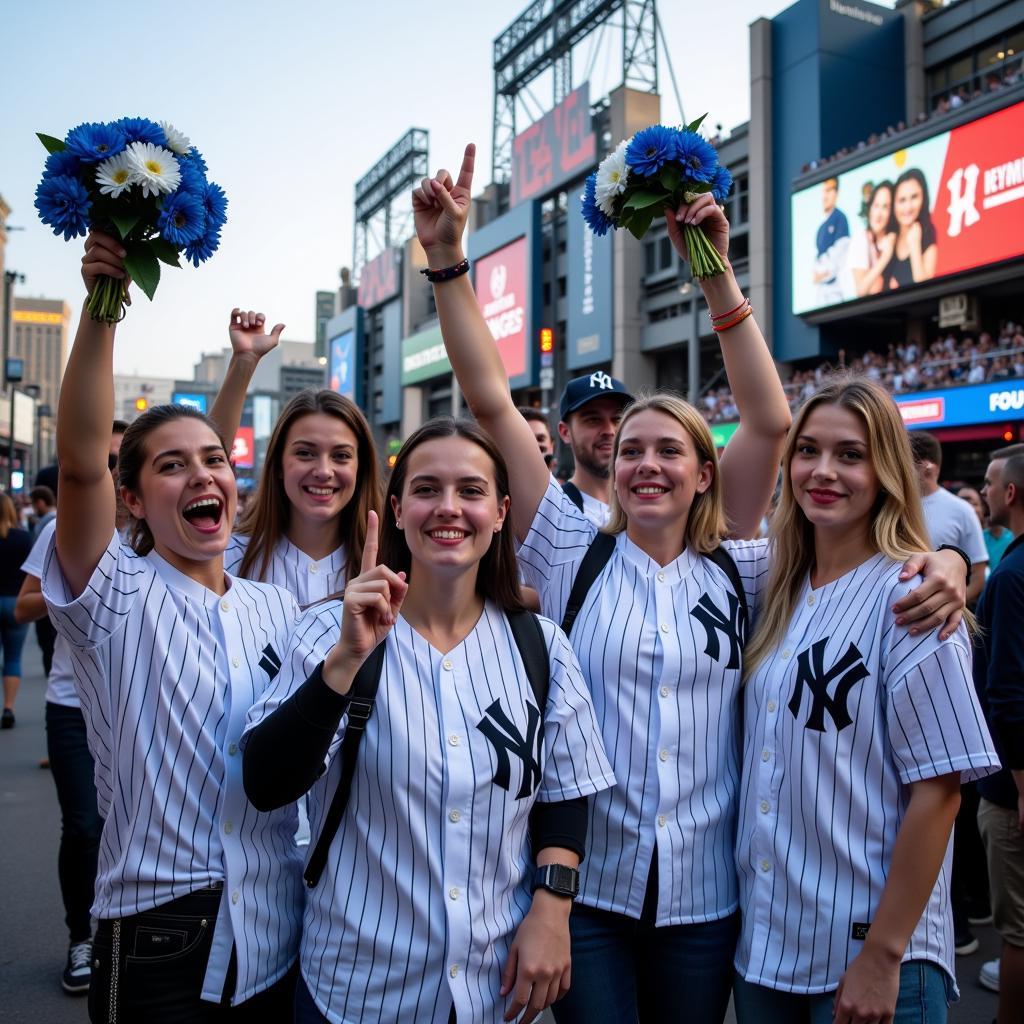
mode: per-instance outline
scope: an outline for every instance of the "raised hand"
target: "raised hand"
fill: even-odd
[[[229,326],[229,333],[232,350],[235,355],[251,355],[259,359],[277,346],[282,332],[285,328],[285,324],[277,324],[268,335],[264,329],[265,319],[264,314],[236,308],[232,310]]]
[[[424,178],[412,194],[415,229],[418,238],[433,266],[433,255],[439,257],[437,266],[452,265],[444,260],[458,262],[461,258],[461,241],[469,215],[475,159],[475,144],[467,144],[457,182],[453,182],[448,170],[439,170],[434,178]]]
[[[125,269],[123,261],[126,252],[120,241],[105,233],[92,229],[85,240],[85,253],[82,259],[82,275],[87,291],[91,293],[99,277],[103,276],[124,280],[125,303],[130,305],[130,298],[128,294],[128,287],[130,280]]]
[[[697,197],[693,203],[683,203],[676,211],[666,210],[665,217],[670,240],[681,257],[689,262],[689,257],[682,227],[684,223],[702,226],[704,233],[721,257],[724,263],[728,264],[729,225],[723,209],[717,203],[709,192]]]
[[[342,694],[347,693],[360,666],[392,629],[408,589],[404,573],[396,573],[384,565],[376,565],[378,546],[378,515],[371,510],[368,517],[368,526],[359,575],[345,585],[340,638],[324,661],[323,680],[333,689]]]

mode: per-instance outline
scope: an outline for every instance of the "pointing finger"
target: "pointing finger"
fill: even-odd
[[[475,144],[471,143],[466,146],[463,160],[458,179],[457,187],[468,191],[471,190],[475,164]]]
[[[368,515],[367,532],[361,564],[361,573],[367,572],[375,566],[377,561],[379,523],[377,513],[371,509]]]

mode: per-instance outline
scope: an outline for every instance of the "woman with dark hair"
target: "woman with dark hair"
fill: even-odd
[[[884,274],[892,259],[896,244],[896,226],[893,214],[893,184],[886,179],[874,185],[868,197],[865,209],[866,229],[852,239],[847,254],[847,267],[850,274],[852,298],[881,293],[884,289]]]
[[[104,822],[92,914],[98,918],[88,1010],[92,1021],[194,1022],[287,1020],[290,1016],[302,899],[294,807],[261,814],[245,798],[237,749],[246,712],[276,675],[297,615],[294,599],[283,589],[226,576],[222,563],[236,506],[236,488],[224,440],[205,415],[184,406],[156,406],[125,431],[118,457],[119,491],[128,512],[130,547],[115,532],[115,499],[108,462],[113,395],[113,327],[94,322],[84,312],[61,387],[57,435],[60,469],[55,545],[46,555],[41,587],[54,625],[70,646],[76,686],[96,764],[97,798]],[[93,230],[87,239],[82,271],[87,291],[101,274],[124,281],[124,250],[117,240]]]
[[[935,273],[937,258],[936,233],[931,219],[929,194],[926,179],[920,170],[912,168],[903,172],[896,180],[893,196],[893,217],[897,234],[893,254],[886,273],[887,289],[892,290],[931,279]]]
[[[523,613],[510,526],[507,467],[495,443],[474,424],[444,418],[426,423],[403,444],[389,481],[377,560],[377,515],[370,511],[361,572],[347,584],[344,597],[309,610],[300,622],[278,683],[252,711],[243,741],[246,790],[258,806],[282,806],[308,790],[313,834],[321,837],[342,772],[339,750],[351,729],[363,727],[348,804],[327,849],[322,876],[307,897],[296,1002],[297,1022],[467,1022],[530,1021],[569,987],[569,911],[585,840],[586,796],[613,784],[589,696],[567,639],[552,622]],[[349,702],[354,678],[378,646],[384,646],[372,714]],[[542,701],[514,624],[524,620],[546,662]]]
[[[32,540],[29,531],[20,528],[17,511],[11,498],[6,493],[0,493],[0,645],[3,663],[3,710],[0,719],[0,728],[7,729],[15,725],[14,705],[21,680],[21,655],[28,629],[27,624],[19,624],[15,616],[15,607],[24,576],[21,568],[32,547]]]

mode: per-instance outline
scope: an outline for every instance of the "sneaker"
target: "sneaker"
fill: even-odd
[[[4,708],[0,717],[0,729],[9,729],[15,727],[15,716],[12,709],[8,708]]]
[[[988,914],[982,914],[980,913],[975,916],[968,916],[968,924],[974,926],[987,926],[993,924],[993,917],[990,911]]]
[[[954,945],[956,955],[961,956],[971,955],[978,950],[980,944],[978,940],[967,928],[955,934]]]
[[[90,983],[92,966],[92,939],[70,944],[67,961],[62,976],[62,987],[68,994],[79,994],[88,992]]]
[[[993,992],[999,993],[999,979],[1000,961],[998,958],[985,962],[981,967],[978,980],[981,986]]]

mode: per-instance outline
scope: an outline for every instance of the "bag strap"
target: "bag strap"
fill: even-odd
[[[735,561],[728,550],[721,545],[713,549],[706,557],[724,571],[737,597],[741,613],[742,630],[740,640],[741,648],[746,641],[749,627],[749,611],[746,593]]]
[[[590,544],[578,569],[570,592],[561,626],[564,633],[568,636],[590,589],[611,557],[616,542],[614,535],[599,532]]]
[[[323,827],[305,867],[304,880],[309,888],[314,888],[319,881],[325,866],[330,846],[338,829],[349,798],[361,738],[371,714],[383,669],[385,644],[383,640],[366,659],[355,676],[349,695],[348,720],[340,751],[341,773],[338,785],[325,818]]]
[[[551,672],[547,647],[541,627],[536,615],[529,611],[507,612],[507,617],[514,639],[528,676],[542,719],[546,705]]]
[[[563,491],[577,508],[581,513],[584,509],[584,502],[582,493],[576,485],[570,481],[566,481],[562,486]]]

